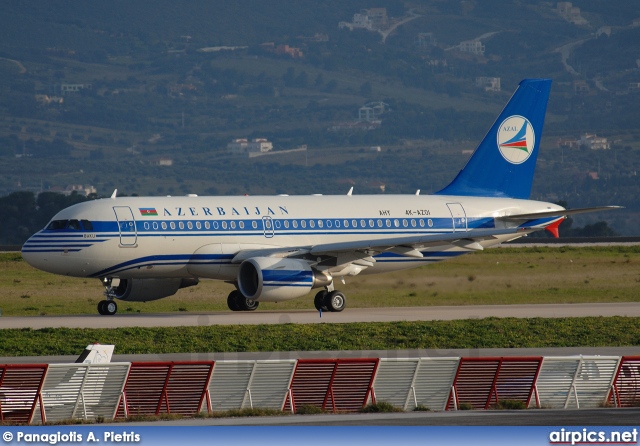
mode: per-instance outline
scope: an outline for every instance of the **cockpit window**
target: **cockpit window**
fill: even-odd
[[[81,220],[73,219],[71,220],[55,220],[50,222],[46,229],[47,230],[62,230],[66,229],[71,230],[80,231],[84,229],[86,231],[94,231],[93,224],[88,220]]]
[[[46,229],[49,230],[60,230],[65,228],[67,224],[67,220],[55,220],[50,222]]]

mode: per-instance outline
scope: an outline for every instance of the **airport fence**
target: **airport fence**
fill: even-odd
[[[167,414],[195,415],[199,413],[248,408],[270,408],[295,413],[305,406],[313,406],[328,412],[355,412],[370,403],[385,401],[405,410],[428,408],[432,410],[488,409],[501,407],[502,402],[515,402],[524,408],[577,408],[611,406],[630,407],[640,405],[640,356],[572,356],[562,357],[409,358],[405,359],[351,358],[327,359],[110,363],[106,364],[62,364],[0,365],[0,422],[27,424],[36,424],[73,419],[96,420]]]

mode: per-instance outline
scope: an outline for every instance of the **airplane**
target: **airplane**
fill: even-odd
[[[232,311],[253,311],[262,302],[277,302],[306,296],[312,289],[320,288],[313,301],[317,311],[340,312],[346,307],[346,295],[335,288],[336,279],[344,281],[345,276],[395,271],[422,266],[486,248],[524,236],[535,231],[546,230],[558,238],[558,227],[567,215],[619,208],[608,206],[567,210],[557,204],[529,200],[551,85],[551,79],[524,79],[465,166],[450,184],[431,195],[352,195],[353,188],[344,196],[217,196],[117,197],[117,189],[111,197],[76,204],[57,213],[46,227],[29,238],[22,247],[22,255],[29,264],[41,270],[61,275],[99,279],[105,288],[105,299],[98,304],[98,313],[111,316],[117,312],[116,299],[127,301],[150,301],[173,295],[180,289],[196,285],[202,279],[219,279],[235,285],[226,302]]]

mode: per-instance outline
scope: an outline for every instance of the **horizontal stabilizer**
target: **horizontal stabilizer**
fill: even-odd
[[[609,210],[622,209],[622,206],[601,206],[599,207],[595,207],[572,209],[567,210],[565,209],[543,212],[535,213],[519,214],[497,217],[496,220],[511,221],[521,221],[533,219],[552,217],[559,217],[571,215]]]

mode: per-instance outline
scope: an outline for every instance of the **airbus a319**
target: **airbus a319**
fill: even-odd
[[[546,230],[557,236],[560,223],[567,215],[616,208],[612,206],[569,210],[552,203],[529,200],[551,83],[550,79],[527,79],[522,82],[465,166],[447,187],[431,195],[373,195],[307,196],[117,197],[115,192],[111,197],[77,204],[57,213],[45,228],[32,236],[22,247],[23,258],[35,268],[61,275],[99,279],[104,286],[106,298],[98,304],[99,314],[112,315],[117,311],[116,299],[127,301],[150,301],[173,295],[180,289],[198,284],[200,278],[225,280],[236,288],[228,295],[228,307],[234,311],[254,311],[261,302],[276,302],[302,297],[319,287],[313,303],[318,310],[337,312],[345,308],[346,296],[334,287],[343,277],[394,271],[422,266],[519,238],[535,231]]]

